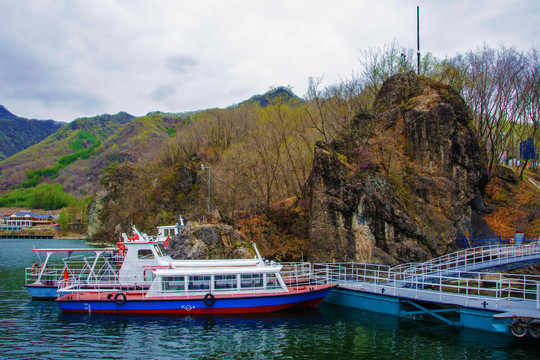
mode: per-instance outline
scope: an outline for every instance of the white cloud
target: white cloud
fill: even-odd
[[[77,117],[125,111],[137,116],[156,110],[177,112],[227,106],[264,92],[271,86],[290,85],[298,95],[303,96],[310,76],[318,77],[324,75],[325,83],[334,83],[358,70],[359,50],[390,43],[394,40],[408,48],[416,48],[416,7],[419,1],[405,0],[370,1],[366,0],[307,1],[189,0],[123,1],[42,0],[24,1],[0,0],[0,10],[4,21],[0,38],[3,53],[0,57],[0,103],[19,116],[70,121]],[[535,44],[540,25],[537,1],[452,1],[421,1],[421,50],[442,57],[475,48],[485,42],[493,46],[504,45],[527,49]]]

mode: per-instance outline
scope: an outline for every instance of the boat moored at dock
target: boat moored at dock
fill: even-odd
[[[158,234],[154,236],[149,236],[133,227],[133,236],[129,237],[124,233],[118,242],[117,247],[101,248],[78,248],[30,249],[38,256],[38,262],[25,269],[25,285],[33,299],[45,299],[54,300],[57,296],[57,289],[60,281],[69,278],[90,282],[96,282],[116,276],[124,281],[132,281],[136,280],[150,284],[152,279],[145,280],[152,269],[173,267],[179,262],[167,255],[164,246],[170,237],[180,234],[184,226],[182,220],[180,224],[158,227]],[[43,260],[40,254],[44,254]]]
[[[319,304],[335,285],[316,281],[309,278],[310,273],[294,272],[281,273],[282,265],[273,263],[262,263],[256,266],[242,266],[188,267],[153,270],[153,282],[148,289],[137,289],[134,283],[119,282],[115,284],[102,282],[89,287],[88,283],[72,283],[68,281],[58,291],[58,302],[62,311],[72,313],[129,314],[154,315],[240,314],[272,312],[293,307],[313,307]]]

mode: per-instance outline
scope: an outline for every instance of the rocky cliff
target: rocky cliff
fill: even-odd
[[[485,154],[480,145],[477,137],[468,124],[470,116],[464,101],[453,89],[411,73],[395,75],[384,83],[375,101],[373,111],[358,114],[335,141],[328,143],[316,143],[314,165],[309,181],[311,204],[311,215],[309,241],[309,257],[311,261],[354,261],[393,264],[425,260],[451,251],[456,234],[470,224],[472,214],[483,209],[481,192],[487,181]]]
[[[171,239],[167,248],[167,252],[175,259],[209,259],[213,258],[222,259],[251,258],[255,256],[255,252],[252,245],[244,240],[239,232],[230,226],[223,224],[208,224],[202,225],[188,224],[181,234]]]

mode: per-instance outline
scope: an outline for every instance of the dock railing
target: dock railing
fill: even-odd
[[[450,275],[454,271],[479,271],[488,268],[510,266],[514,263],[519,263],[527,260],[540,262],[540,244],[532,244],[523,246],[496,245],[471,248],[452,253],[421,263],[411,263],[401,265],[391,268],[392,271],[401,274],[405,277],[416,275],[430,274],[436,272],[442,272]]]
[[[496,307],[502,304],[509,308],[511,301],[530,301],[534,303],[536,308],[540,308],[540,275],[529,275],[459,271],[447,275],[442,272],[418,273],[412,277],[410,272],[401,272],[383,265],[352,263],[317,263],[312,265],[314,277],[322,281],[336,283],[343,287],[397,296],[406,294],[410,298],[419,298],[421,293],[439,296],[436,300],[441,301],[443,296],[457,299],[466,304],[471,301],[476,301],[480,298],[486,297],[496,302]]]
[[[347,262],[349,263],[316,263],[312,265],[313,271],[313,277],[318,280],[328,282],[335,282],[339,283],[350,282],[356,283],[361,282],[366,282],[378,284],[387,283],[390,278],[390,266],[385,265]]]

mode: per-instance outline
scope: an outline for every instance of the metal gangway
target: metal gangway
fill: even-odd
[[[470,248],[452,253],[421,263],[410,263],[404,264],[390,268],[393,273],[400,274],[399,279],[401,286],[405,287],[410,286],[411,282],[416,282],[417,278],[422,278],[422,283],[429,283],[430,278],[437,281],[442,276],[447,276],[451,277],[457,274],[462,274],[478,272],[502,272],[533,265],[540,263],[540,244],[535,243],[524,245],[495,245]]]
[[[510,332],[516,336],[521,337],[529,333],[536,338],[540,338],[540,275],[530,275],[460,271],[456,270],[457,266],[447,268],[448,274],[432,268],[423,276],[419,273],[414,276],[399,271],[400,267],[391,268],[387,265],[356,263],[316,263],[312,265],[313,277],[320,281],[336,283],[338,286],[325,301],[372,311],[412,318],[430,316],[450,325],[462,326],[497,332]]]

